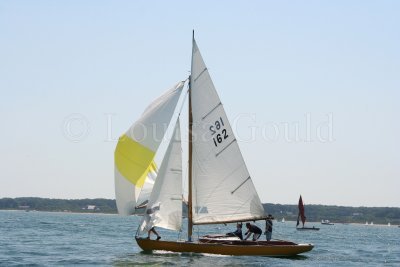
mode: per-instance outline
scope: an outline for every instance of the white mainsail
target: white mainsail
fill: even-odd
[[[115,185],[116,201],[119,214],[124,215],[129,215],[134,214],[138,199],[141,190],[146,180],[156,173],[156,167],[153,160],[156,152],[162,140],[173,115],[183,87],[185,82],[180,82],[151,103],[146,109],[138,121],[135,122],[125,134],[120,137],[115,152]]]
[[[173,230],[180,230],[182,223],[182,153],[179,118],[175,126],[174,132],[161,165],[156,182],[155,183],[143,217],[140,229],[141,231],[150,229],[155,226]]]
[[[260,219],[265,217],[264,209],[251,179],[225,112],[196,43],[193,38],[191,78],[191,90],[193,125],[192,133],[193,143],[193,184],[192,188],[193,194],[193,224],[202,224]]]

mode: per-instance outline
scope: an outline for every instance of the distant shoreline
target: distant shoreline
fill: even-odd
[[[91,215],[120,216],[116,213],[112,213],[90,212],[80,212],[58,211],[45,211],[31,210],[28,212],[37,212],[50,213],[71,214],[78,215],[82,214],[87,215]],[[353,222],[353,223],[340,222],[336,222],[333,224],[342,225],[353,225],[370,227],[396,227],[400,226],[400,224],[392,224],[389,226],[387,224],[383,224],[375,223],[373,225],[362,223]],[[321,223],[322,222],[312,221],[307,222],[307,223],[309,227],[313,226],[324,227],[330,227],[330,225],[323,226]],[[0,212],[4,211],[19,212],[27,212],[26,210],[16,209],[0,209]],[[286,219],[285,223],[289,223],[291,224],[296,222],[297,221],[287,220]],[[134,216],[142,216],[140,215],[131,215]],[[277,223],[281,223],[278,221],[274,222]]]
[[[0,198],[0,210],[19,210],[53,212],[84,214],[99,214],[114,215],[118,214],[115,199],[55,199],[31,197],[23,197],[19,198]],[[351,207],[339,206],[317,205],[305,205],[307,219],[310,223],[313,222],[319,225],[322,220],[329,220],[333,223],[351,223],[363,225],[367,222],[374,222],[374,225],[380,225],[387,226],[389,222],[392,225],[400,225],[400,208],[388,207]],[[266,212],[273,215],[280,222],[283,218],[287,221],[297,221],[298,208],[297,205],[289,205],[266,203],[263,205]],[[186,206],[183,206],[184,213],[186,213]]]
[[[22,212],[40,212],[53,213],[70,214],[78,214],[101,215],[119,215],[116,213],[111,213],[93,212],[80,212],[62,211],[55,211],[37,210],[31,210],[15,209],[0,209],[0,213],[2,211]]]

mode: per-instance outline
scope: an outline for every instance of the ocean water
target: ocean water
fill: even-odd
[[[136,217],[123,217],[114,215],[10,211],[0,211],[0,266],[100,266],[135,266],[139,265],[152,266],[176,265],[181,266],[297,266],[400,266],[400,228],[396,226],[371,226],[348,224],[336,224],[332,226],[321,225],[320,223],[309,223],[309,226],[321,227],[320,231],[295,231],[295,222],[274,223],[273,238],[289,240],[301,243],[312,243],[316,246],[311,252],[295,257],[289,258],[225,256],[202,254],[158,252],[148,253],[143,253],[136,243],[134,237],[140,218]],[[195,228],[195,234],[212,233],[223,233],[235,230],[234,224],[220,225],[204,226],[199,229]],[[160,230],[163,239],[176,239],[186,237],[171,231]]]

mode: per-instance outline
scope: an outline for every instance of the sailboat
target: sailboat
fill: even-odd
[[[177,252],[207,253],[229,255],[292,256],[312,250],[314,246],[310,244],[300,244],[284,240],[264,241],[223,240],[216,238],[193,237],[193,226],[263,220],[267,217],[243,158],[224,109],[199,50],[193,35],[192,47],[191,74],[188,79],[188,91],[183,89],[186,81],[180,82],[150,104],[142,115],[119,140],[115,152],[115,185],[117,206],[119,213],[124,215],[135,214],[135,208],[143,187],[150,174],[157,169],[154,162],[155,155],[166,135],[167,129],[173,129],[170,140],[159,169],[140,224],[135,239],[140,248],[145,251],[159,250]],[[162,239],[153,240],[142,235],[155,227],[178,231],[182,230],[182,183],[183,171],[182,160],[182,149],[180,122],[182,107],[178,103],[185,102],[180,99],[185,98],[188,94],[188,157],[187,236],[186,240],[169,241]]]
[[[302,230],[300,231],[309,230],[320,230],[320,228],[314,226],[312,227],[305,227],[305,223],[306,219],[304,206],[301,194],[299,200],[298,205],[298,207],[299,211],[298,216],[296,227],[297,230]],[[300,219],[302,223],[302,227],[298,227],[300,223]]]

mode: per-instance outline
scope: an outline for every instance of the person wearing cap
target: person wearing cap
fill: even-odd
[[[273,223],[272,220],[274,219],[271,214],[268,214],[267,218],[266,219],[266,225],[265,230],[266,240],[269,241],[271,240],[272,236]]]
[[[262,232],[262,231],[259,227],[254,224],[246,223],[246,228],[248,229],[246,233],[245,232],[246,237],[243,239],[246,240],[253,234],[253,236],[252,240],[255,241],[261,236]]]

